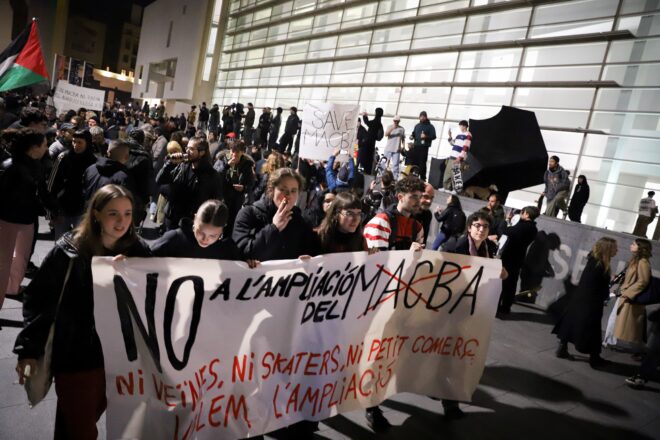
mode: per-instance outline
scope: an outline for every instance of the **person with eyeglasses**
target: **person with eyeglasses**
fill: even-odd
[[[304,220],[300,209],[296,206],[303,182],[302,178],[297,171],[287,168],[281,168],[271,172],[268,182],[265,195],[258,201],[251,205],[243,207],[239,212],[235,221],[232,237],[245,257],[262,261],[289,259],[295,259],[303,256],[313,256],[319,253],[318,239],[311,226]]]
[[[497,251],[497,247],[488,237],[492,222],[492,218],[486,213],[482,211],[477,211],[468,216],[467,221],[467,229],[466,233],[456,240],[450,240],[445,248],[445,252],[488,258],[494,258]],[[466,414],[459,408],[459,401],[443,399],[442,401],[445,418],[452,420],[461,418]],[[506,279],[508,275],[503,267],[500,279]]]
[[[217,199],[221,197],[221,182],[218,174],[211,165],[209,151],[209,144],[204,138],[194,136],[190,139],[186,147],[186,155],[182,154],[169,155],[165,165],[158,174],[156,181],[158,185],[170,184],[169,200],[165,212],[165,230],[172,230],[177,228],[180,220],[185,217],[191,218],[204,201],[211,199]]]
[[[362,233],[361,221],[362,219],[362,203],[359,196],[351,192],[342,192],[333,197],[326,210],[326,214],[317,232],[320,240],[322,254],[345,252],[356,252],[368,250],[367,243],[365,238]]]

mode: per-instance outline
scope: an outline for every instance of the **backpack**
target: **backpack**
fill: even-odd
[[[399,241],[398,247],[396,242],[397,234],[397,222],[395,213],[388,210],[382,211],[387,215],[391,230],[388,241],[389,241],[388,250],[408,250],[414,240],[413,237],[416,237],[419,231],[417,229],[417,223],[416,220],[413,224],[412,232],[412,237],[404,240]]]
[[[660,278],[656,277],[651,277],[650,281],[645,289],[635,297],[632,303],[640,305],[649,305],[656,304],[660,303]]]

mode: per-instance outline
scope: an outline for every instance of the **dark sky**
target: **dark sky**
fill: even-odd
[[[119,46],[121,42],[120,33],[124,22],[130,21],[132,5],[135,4],[144,7],[154,2],[156,0],[118,0],[97,2],[86,0],[71,0],[70,5],[70,15],[76,15],[90,18],[92,20],[106,24],[106,36],[103,59],[103,66],[96,66],[102,68],[109,65],[113,71],[117,71],[117,62],[119,54]]]

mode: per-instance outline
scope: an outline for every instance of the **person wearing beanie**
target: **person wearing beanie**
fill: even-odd
[[[374,120],[370,120],[366,111],[363,114],[363,119],[364,123],[367,127],[367,134],[365,142],[360,147],[358,150],[358,166],[362,167],[365,174],[372,175],[375,149],[375,144],[383,138],[384,134],[382,123],[383,108],[376,108]]]
[[[428,156],[428,151],[432,143],[432,141],[436,139],[436,132],[435,128],[429,121],[426,111],[421,111],[419,118],[419,122],[415,127],[411,136],[412,141],[413,139],[413,148],[408,152],[407,163],[419,167],[421,180],[426,180],[426,172]]]

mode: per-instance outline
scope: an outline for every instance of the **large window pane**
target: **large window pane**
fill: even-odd
[[[591,107],[595,91],[594,89],[571,89],[549,88],[518,88],[514,100],[514,106],[527,107],[563,108],[572,109],[590,109]]]
[[[612,65],[605,68],[603,75],[603,80],[612,80],[623,86],[660,86],[660,75],[658,75],[660,67],[660,63],[654,63],[652,64],[630,65]]]
[[[501,67],[518,66],[522,50],[520,49],[504,49],[502,50],[478,51],[469,51],[461,53],[458,67],[463,69],[468,68]]]
[[[557,23],[587,19],[614,16],[619,0],[587,0],[583,1],[562,2],[556,5],[537,6],[533,21],[533,25]]]
[[[606,49],[607,43],[590,43],[592,44],[550,46],[548,47],[529,47],[526,51],[523,63],[526,66],[568,65],[573,64],[598,64],[602,63]]]
[[[532,9],[530,8],[522,8],[509,11],[491,14],[469,16],[467,24],[466,32],[478,32],[503,29],[507,29],[519,27],[527,27]]]
[[[607,133],[634,136],[642,136],[657,137],[660,124],[660,113],[632,113],[595,111],[589,128],[601,130]]]
[[[534,81],[538,82],[543,81],[595,81],[599,80],[601,68],[600,64],[592,66],[571,66],[549,67],[527,67],[521,68],[520,81]]]
[[[451,99],[451,104],[464,104],[487,105],[509,105],[511,100],[512,88],[473,88],[455,87],[452,92]]]
[[[624,41],[612,42],[608,55],[607,63],[622,62],[634,62],[655,61],[660,60],[660,38],[644,40]]]
[[[660,147],[658,139],[651,139],[628,137],[610,136],[590,134],[587,136],[584,153],[585,155],[615,159],[635,161],[642,161],[658,165],[660,165]]]
[[[604,19],[606,20],[574,22],[565,24],[538,26],[533,27],[530,33],[530,38],[545,38],[566,36],[608,32],[612,30],[613,19]]]
[[[596,109],[602,110],[635,111],[657,112],[660,111],[660,89],[603,89],[599,91],[596,103]]]

